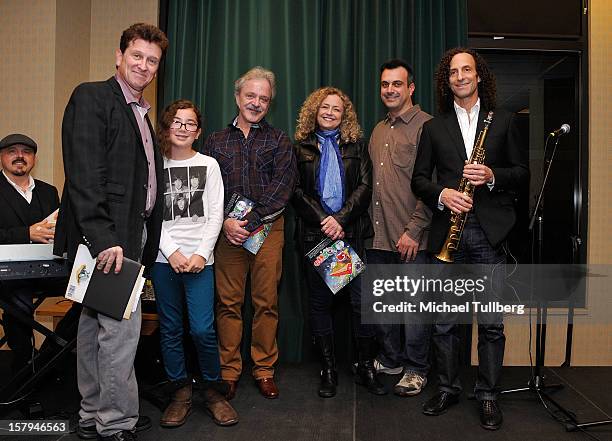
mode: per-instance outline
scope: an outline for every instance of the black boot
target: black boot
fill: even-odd
[[[336,388],[338,384],[333,340],[333,336],[331,335],[319,336],[315,336],[315,341],[321,353],[321,363],[322,365],[320,377],[320,385],[318,393],[319,396],[325,398],[330,398],[336,396]]]
[[[365,386],[369,392],[378,395],[384,395],[387,393],[384,387],[377,378],[377,374],[374,365],[374,360],[376,353],[376,342],[374,337],[370,338],[363,338],[359,337],[359,362],[357,368],[357,372],[354,378],[356,383]]]

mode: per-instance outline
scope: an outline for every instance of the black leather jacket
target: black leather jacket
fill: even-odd
[[[372,237],[374,233],[368,210],[372,195],[372,165],[366,144],[362,141],[354,143],[340,143],[339,147],[344,167],[345,177],[345,202],[341,210],[332,215],[344,229],[346,239],[351,239],[355,247],[362,248],[364,238]],[[292,201],[298,219],[296,232],[298,240],[302,246],[305,241],[321,241],[325,237],[321,230],[320,222],[329,215],[321,207],[319,196],[316,191],[316,184],[321,155],[317,143],[316,135],[312,134],[308,139],[295,145],[295,149],[298,166],[299,179]]]

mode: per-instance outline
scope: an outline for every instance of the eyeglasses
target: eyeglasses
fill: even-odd
[[[180,128],[184,126],[186,131],[191,132],[196,132],[198,129],[198,125],[199,124],[190,122],[184,123],[180,122],[182,121],[174,120],[170,125],[170,129],[177,130],[182,129]]]

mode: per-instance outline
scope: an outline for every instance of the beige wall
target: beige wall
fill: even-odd
[[[610,79],[612,72],[610,61],[612,53],[612,3],[608,0],[591,0],[589,18],[589,174],[589,190],[588,263],[610,265],[612,261],[612,186],[612,86]],[[572,365],[612,365],[612,318],[610,290],[612,283],[612,273],[607,269],[600,271],[609,277],[594,277],[588,279],[589,317],[578,318],[574,333]],[[598,311],[607,312],[606,321],[589,318]]]
[[[1,0],[0,5],[0,93],[0,138],[15,131],[31,136],[39,145],[38,162],[33,174],[37,177],[55,185],[61,190],[63,186],[63,167],[61,157],[61,122],[65,106],[74,87],[82,82],[104,80],[115,72],[115,53],[122,30],[136,22],[158,23],[158,0]],[[152,114],[156,115],[154,82],[144,95],[153,105]]]
[[[56,2],[41,0],[0,1],[0,116],[0,138],[12,133],[25,133],[36,141],[39,146],[38,160],[34,175],[48,181],[53,181],[54,151],[54,114],[56,27]]]
[[[90,31],[91,11],[90,2],[79,0],[57,0],[55,43],[56,47],[55,56],[54,101],[54,142],[53,183],[61,189],[64,179],[61,145],[61,124],[65,107],[74,87],[78,84],[89,79],[90,49]]]
[[[608,0],[590,0],[590,4],[589,85],[589,114],[590,128],[589,137],[590,141],[589,156],[589,185],[590,193],[588,242],[590,263],[612,263],[612,238],[610,225],[612,221],[612,85],[610,79],[612,72],[611,60],[612,56],[612,3]]]

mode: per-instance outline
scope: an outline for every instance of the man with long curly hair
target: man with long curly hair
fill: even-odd
[[[412,103],[415,86],[413,69],[404,60],[392,59],[382,64],[380,70],[380,97],[388,112],[386,117],[375,126],[369,144],[369,152],[373,162],[374,189],[370,210],[375,232],[372,246],[367,252],[369,264],[381,264],[427,263],[427,231],[431,218],[431,210],[411,192],[410,186],[417,147],[423,124],[432,117]],[[398,374],[404,371],[404,375],[393,389],[396,395],[406,397],[418,394],[426,384],[429,370],[429,352],[430,326],[394,323],[378,325],[379,352],[375,365],[379,373]],[[404,345],[401,337],[404,332]]]
[[[522,142],[512,114],[496,107],[495,78],[482,57],[472,49],[456,48],[444,53],[436,73],[437,95],[440,115],[424,125],[413,173],[412,190],[434,211],[427,249],[433,253],[440,252],[448,231],[451,213],[469,213],[458,249],[454,253],[454,262],[474,264],[503,264],[506,260],[504,242],[515,222],[514,194],[528,181],[529,172],[526,159],[526,150]],[[479,405],[481,427],[494,431],[502,425],[502,414],[497,402],[498,388],[503,360],[505,340],[502,314],[478,312],[478,346],[479,368],[474,392]],[[439,314],[434,323],[433,340],[438,369],[439,392],[423,405],[425,415],[440,415],[457,402],[461,389],[458,373],[460,341],[456,313]],[[494,113],[485,144],[486,158],[483,164],[468,164],[478,134],[484,128],[484,120],[490,110]],[[473,199],[456,190],[462,177],[476,187]]]

